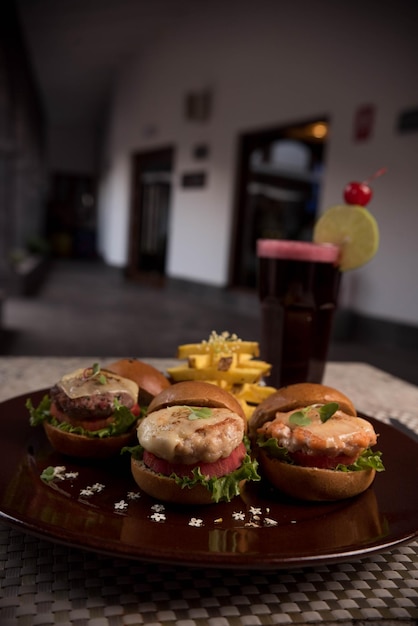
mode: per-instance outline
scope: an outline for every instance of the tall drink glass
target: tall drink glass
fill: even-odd
[[[262,239],[257,241],[259,295],[261,306],[261,337],[260,348],[262,358],[272,365],[272,371],[267,384],[277,387],[300,382],[322,382],[330,342],[334,313],[337,303],[341,272],[338,268],[339,247],[333,245],[296,241]]]

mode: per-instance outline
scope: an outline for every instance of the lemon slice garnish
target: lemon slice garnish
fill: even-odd
[[[337,205],[326,210],[317,222],[314,228],[313,239],[315,243],[331,243],[339,246],[341,251],[339,263],[341,271],[346,271],[362,266],[373,258],[378,250],[379,242],[379,231],[377,223],[374,217],[365,207],[358,205]]]

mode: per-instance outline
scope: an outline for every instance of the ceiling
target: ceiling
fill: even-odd
[[[97,126],[102,121],[108,98],[120,67],[169,29],[174,28],[179,21],[202,6],[200,0],[16,0],[24,35],[45,108],[47,119],[51,124]]]

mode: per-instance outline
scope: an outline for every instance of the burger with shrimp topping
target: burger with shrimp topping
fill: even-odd
[[[323,385],[311,383],[300,383],[280,389],[258,406],[250,420],[249,427],[255,453],[259,460],[262,472],[271,484],[286,494],[298,499],[316,501],[338,500],[354,496],[366,490],[373,482],[376,472],[384,470],[380,453],[371,449],[377,442],[377,435],[371,423],[357,415],[351,400],[339,391]]]
[[[239,494],[246,480],[259,480],[256,461],[250,457],[248,443],[246,439],[247,421],[240,403],[228,392],[210,383],[194,381],[185,381],[173,385],[156,396],[149,406],[146,417],[140,421],[137,430],[139,446],[131,450],[131,469],[135,481],[144,492],[160,500],[181,504],[207,504],[230,500]]]

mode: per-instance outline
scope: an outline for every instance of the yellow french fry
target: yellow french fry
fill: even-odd
[[[239,391],[237,391],[235,395],[240,399],[242,398],[247,402],[251,404],[256,405],[260,403],[265,399],[278,390],[275,387],[259,385],[257,384],[244,384]]]
[[[237,367],[238,363],[236,354],[222,354],[216,355],[206,354],[198,355],[200,354],[189,355],[187,360],[190,368],[201,369],[212,366],[216,366],[218,370],[225,371]]]
[[[213,384],[232,393],[232,385],[223,379],[219,379],[217,380],[206,380],[202,381],[208,383]]]
[[[185,380],[216,380],[223,379],[230,383],[234,384],[253,383],[258,381],[261,375],[259,368],[237,368],[226,371],[219,370],[215,367],[210,367],[199,369],[188,368],[187,366],[178,366],[167,369],[167,373],[176,383]]]
[[[253,359],[253,355],[250,353],[241,353],[237,355],[238,361],[239,364],[244,364],[244,363],[249,361],[249,360]]]
[[[202,369],[211,365],[211,358],[209,354],[193,354],[188,357],[188,364],[190,368]]]
[[[227,371],[233,369],[237,367],[237,354],[221,354],[213,357],[212,361],[212,365],[216,366],[218,370],[223,371]]]
[[[218,346],[216,344],[208,342],[203,342],[195,344],[184,344],[177,347],[177,358],[182,360],[187,359],[190,355],[205,354],[215,354],[219,352],[223,354],[229,354],[234,353],[238,354],[247,353],[254,357],[259,356],[259,347],[258,342],[248,341],[227,341]]]
[[[245,415],[247,419],[248,420],[251,416],[254,410],[254,408],[253,406],[249,406],[247,402],[243,399],[241,398],[237,398],[244,411]]]
[[[240,363],[240,367],[244,369],[248,367],[253,369],[257,369],[259,370],[261,375],[269,373],[271,369],[271,364],[268,363],[264,361],[253,359],[253,360],[242,363]]]

